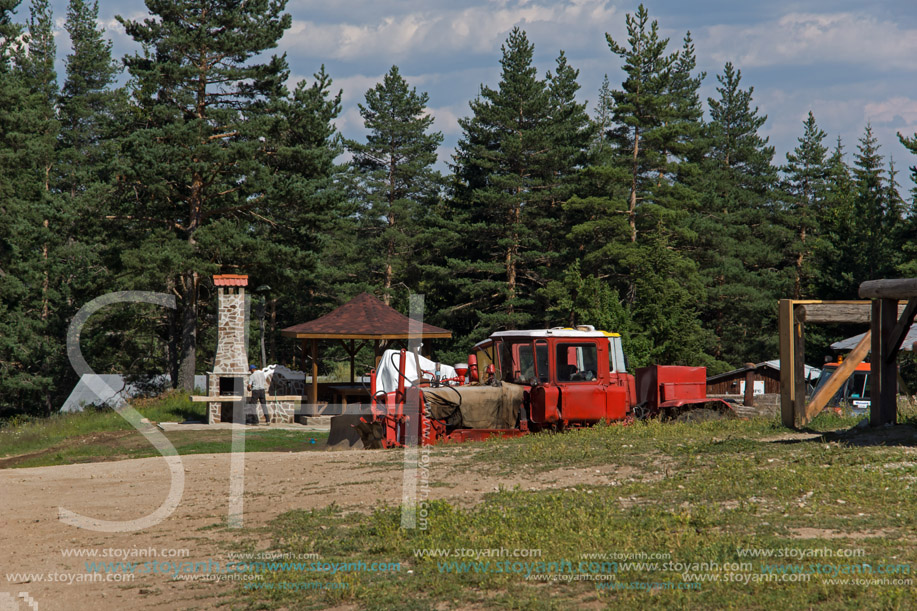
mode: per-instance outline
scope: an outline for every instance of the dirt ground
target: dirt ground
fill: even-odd
[[[209,609],[218,606],[235,584],[224,582],[181,581],[164,574],[137,574],[133,582],[88,582],[86,561],[229,562],[234,541],[252,536],[251,530],[287,511],[323,507],[333,502],[346,510],[365,511],[380,503],[399,504],[403,493],[401,454],[390,451],[349,450],[332,452],[245,454],[243,532],[223,528],[229,509],[230,454],[209,454],[182,456],[186,485],[178,508],[159,524],[133,533],[101,533],[69,526],[57,518],[61,507],[83,515],[106,520],[135,520],[155,510],[167,498],[171,474],[164,458],[155,458],[23,469],[0,470],[0,610],[32,608],[32,601],[40,610],[163,609]],[[549,472],[534,483],[527,479],[496,476],[486,467],[454,468],[454,453],[476,451],[467,446],[434,451],[430,465],[430,499],[443,498],[464,506],[479,502],[484,494],[501,486],[527,489],[566,488],[580,484],[609,484],[630,477],[654,477],[612,465]],[[96,550],[97,558],[66,556],[62,550]],[[112,554],[138,554],[140,549],[149,555],[120,558]],[[167,557],[186,550],[186,557]]]

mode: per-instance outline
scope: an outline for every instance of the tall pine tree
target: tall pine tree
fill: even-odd
[[[817,221],[825,194],[827,175],[826,157],[827,149],[823,144],[826,133],[818,128],[814,115],[810,110],[804,125],[804,134],[798,139],[799,145],[786,155],[787,163],[783,170],[785,177],[785,190],[789,198],[788,218],[790,226],[795,228],[796,236],[790,252],[793,262],[793,299],[799,299],[812,296],[812,254],[814,250],[814,241],[817,237]]]
[[[695,189],[703,194],[700,208],[693,221],[698,237],[697,259],[705,279],[708,300],[704,308],[705,325],[718,337],[714,356],[733,366],[752,360],[767,360],[777,348],[762,329],[776,332],[776,302],[789,288],[783,266],[786,247],[790,239],[787,230],[781,227],[777,195],[773,188],[777,181],[776,170],[772,164],[774,150],[758,132],[766,120],[752,104],[754,88],[742,89],[741,74],[731,63],[727,63],[722,74],[717,76],[719,98],[708,98],[710,113],[708,132],[710,149]]]
[[[137,283],[178,294],[180,315],[172,335],[180,339],[170,357],[179,387],[191,390],[198,356],[198,329],[201,292],[208,275],[223,268],[221,254],[246,238],[252,225],[260,222],[259,206],[267,205],[266,194],[272,184],[269,159],[274,143],[266,141],[277,119],[273,114],[274,102],[288,94],[283,86],[288,74],[285,59],[277,56],[261,61],[261,54],[274,47],[290,24],[290,16],[283,13],[286,0],[258,0],[223,2],[211,0],[147,0],[153,18],[140,21],[117,18],[143,50],[124,59],[131,76],[136,118],[121,142],[125,162],[121,179],[122,197],[118,217],[138,239],[134,248],[124,256],[134,269]],[[241,261],[236,259],[222,271],[234,271]]]
[[[393,66],[380,83],[365,93],[365,104],[358,105],[367,133],[366,142],[348,141],[347,146],[353,154],[358,197],[362,204],[361,254],[374,285],[381,289],[383,301],[389,305],[396,285],[407,287],[406,273],[417,248],[418,220],[422,207],[437,200],[440,181],[438,174],[431,168],[436,161],[436,151],[443,139],[442,133],[430,131],[435,118],[425,112],[430,95],[412,88],[401,75],[397,66]]]
[[[459,256],[464,262],[457,271],[461,274],[460,289],[464,300],[479,313],[475,324],[483,334],[499,328],[519,328],[529,324],[533,314],[533,278],[529,267],[531,258],[540,246],[534,245],[532,226],[537,220],[536,211],[543,208],[551,156],[550,122],[551,110],[550,94],[544,80],[539,79],[533,61],[534,48],[522,30],[514,28],[503,47],[501,80],[497,89],[482,86],[480,95],[471,102],[472,117],[459,120],[464,133],[456,149],[454,198],[457,214],[467,212],[465,252]]]
[[[59,126],[55,114],[57,84],[53,64],[55,48],[50,7],[44,0],[37,0],[32,4],[27,29],[15,22],[14,13],[18,3],[7,0],[0,5],[0,161],[0,206],[4,219],[0,233],[0,397],[0,408],[48,414],[55,402],[55,369],[63,354],[62,316],[59,311],[59,286],[51,281],[59,269],[59,202],[51,188],[51,177],[55,161],[55,142]]]

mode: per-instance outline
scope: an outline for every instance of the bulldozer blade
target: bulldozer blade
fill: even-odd
[[[328,447],[335,450],[346,449],[359,449],[364,447],[363,438],[360,432],[356,427],[360,424],[361,415],[338,415],[331,417],[331,426],[327,443]]]
[[[661,410],[662,421],[693,422],[703,422],[711,420],[734,419],[738,417],[734,411],[724,401],[718,400],[709,400],[705,402],[690,403],[677,406],[670,406]]]

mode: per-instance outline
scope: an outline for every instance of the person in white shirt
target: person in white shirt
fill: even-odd
[[[259,402],[264,415],[265,419],[265,425],[269,425],[272,419],[272,415],[266,403],[266,379],[263,371],[257,369],[255,365],[251,363],[250,368],[250,375],[248,387],[251,392],[250,400],[255,406],[254,416],[257,422],[258,416],[258,406]]]

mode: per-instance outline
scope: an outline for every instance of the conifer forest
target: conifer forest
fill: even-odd
[[[508,33],[498,57],[500,78],[471,93],[453,156],[437,158],[443,139],[427,109],[428,94],[409,84],[396,64],[363,97],[359,106],[366,137],[350,141],[337,130],[342,94],[325,66],[315,66],[312,78],[295,83],[277,43],[292,24],[283,0],[147,0],[148,18],[118,20],[138,50],[115,58],[95,0],[70,0],[66,15],[53,15],[48,0],[0,0],[0,415],[47,415],[57,410],[78,381],[66,350],[68,324],[86,302],[114,291],[151,291],[175,296],[176,309],[140,304],[112,306],[93,316],[81,334],[82,351],[95,371],[143,376],[169,374],[175,387],[192,390],[194,374],[206,372],[216,346],[214,273],[249,274],[252,299],[252,347],[264,337],[268,362],[302,368],[304,354],[278,330],[322,316],[365,290],[406,314],[410,294],[424,294],[425,321],[452,331],[454,339],[435,343],[438,361],[463,362],[471,346],[496,330],[589,324],[622,334],[631,368],[656,363],[706,366],[711,374],[777,357],[778,299],[856,299],[858,284],[869,279],[917,276],[917,134],[900,134],[897,151],[881,150],[869,123],[853,143],[819,129],[817,106],[798,125],[797,147],[780,159],[761,131],[768,119],[756,105],[754,84],[743,79],[742,66],[725,63],[716,75],[699,72],[691,33],[668,39],[644,6],[626,15],[626,37],[607,37],[609,71],[599,91],[582,91],[577,67],[558,48],[554,66],[543,74],[534,66],[534,44],[520,26]],[[807,344],[809,363],[818,367],[838,334],[814,330]],[[71,41],[58,75],[54,20],[61,19]],[[716,95],[701,96],[701,84],[713,82]]]

